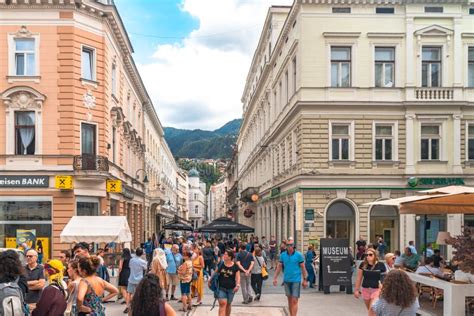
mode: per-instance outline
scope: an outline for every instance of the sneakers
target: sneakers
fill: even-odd
[[[250,296],[248,302],[249,303],[251,303],[253,300],[253,298],[254,297]]]
[[[169,299],[168,294],[166,294],[165,299],[167,302]]]
[[[128,314],[129,310],[128,306],[123,312],[124,314]]]
[[[260,301],[260,296],[262,295],[258,294],[257,294],[255,298],[255,301]]]
[[[173,296],[175,295],[171,295],[170,300],[176,300],[178,299]]]

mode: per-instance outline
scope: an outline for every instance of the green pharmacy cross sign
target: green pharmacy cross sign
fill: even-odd
[[[464,180],[463,178],[422,178],[410,177],[408,180],[408,185],[413,188],[419,186],[439,186],[460,185],[465,185]]]

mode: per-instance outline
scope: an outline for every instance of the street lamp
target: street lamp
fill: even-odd
[[[144,173],[143,184],[147,184],[149,182],[147,176],[146,170],[144,169],[139,169],[136,171],[136,175],[135,178],[138,179],[133,181],[140,182],[139,175],[138,176],[139,171],[143,171]]]

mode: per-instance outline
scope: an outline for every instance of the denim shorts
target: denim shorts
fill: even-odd
[[[284,282],[285,290],[285,295],[288,297],[294,297],[299,298],[300,296],[300,292],[301,282]]]
[[[185,283],[181,282],[180,284],[180,288],[182,296],[190,295],[191,291],[191,282]]]
[[[127,292],[131,294],[134,294],[137,286],[139,285],[137,284],[135,284],[128,282],[127,288]]]
[[[227,303],[230,304],[232,303],[234,296],[235,292],[234,294],[233,289],[229,289],[219,288],[218,296],[218,300],[227,300]]]

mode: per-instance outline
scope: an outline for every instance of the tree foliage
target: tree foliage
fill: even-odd
[[[456,236],[449,239],[446,242],[454,248],[453,255],[453,261],[459,262],[459,268],[465,272],[474,273],[474,227],[465,226],[462,231],[462,235]]]

